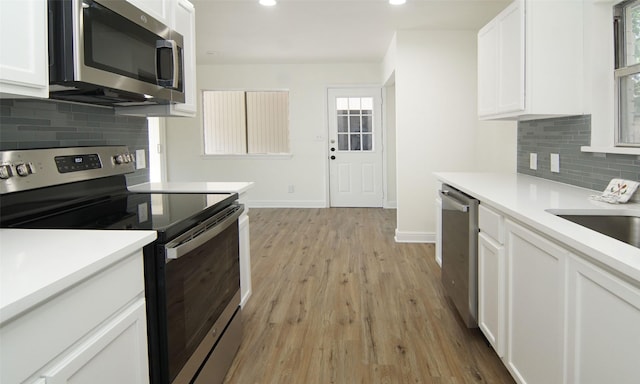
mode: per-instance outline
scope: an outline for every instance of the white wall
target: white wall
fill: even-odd
[[[477,131],[475,171],[484,172],[516,172],[517,166],[517,121],[478,121]]]
[[[385,170],[386,187],[384,204],[385,208],[397,208],[396,167],[396,134],[395,129],[396,117],[395,84],[388,84],[383,88],[384,100],[384,122],[385,126],[384,135],[385,149],[384,149],[386,169]]]
[[[397,241],[435,241],[435,205],[437,182],[432,172],[440,171],[472,171],[477,170],[516,171],[516,134],[515,123],[494,123],[480,124],[477,117],[477,88],[476,31],[397,31],[395,42],[389,51],[395,58],[396,114],[397,203],[398,207],[396,237]]]
[[[198,108],[198,115],[194,118],[167,118],[167,160],[169,181],[254,181],[257,185],[249,192],[249,203],[253,206],[325,207],[328,200],[327,170],[328,166],[326,100],[327,86],[380,85],[380,64],[292,64],[288,65],[222,65],[198,66],[198,105],[201,105],[201,90],[262,89],[281,89],[290,91],[290,120],[291,158],[231,158],[207,157],[202,155],[201,107]],[[294,193],[288,193],[289,184],[294,186]]]

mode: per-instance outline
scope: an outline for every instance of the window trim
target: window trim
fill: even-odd
[[[635,3],[640,5],[640,0],[627,0],[614,5],[613,15],[614,33],[614,113],[615,118],[614,133],[614,148],[640,148],[640,141],[631,143],[623,142],[620,139],[622,127],[622,88],[621,84],[623,78],[635,74],[640,74],[640,63],[627,66],[625,58],[626,47],[625,18],[625,9],[629,6]]]

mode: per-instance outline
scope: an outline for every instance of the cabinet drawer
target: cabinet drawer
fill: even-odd
[[[146,384],[149,380],[147,359],[146,324],[146,315],[145,302],[144,298],[140,298],[109,322],[103,326],[70,352],[57,361],[43,376],[46,380],[46,384],[89,383],[96,384],[129,383]]]
[[[135,298],[142,298],[144,294],[144,277],[142,252],[136,252],[121,262],[108,268],[6,324],[0,330],[0,338],[2,345],[0,352],[0,383],[20,383],[38,371],[54,358],[85,337],[92,330],[126,306]],[[32,348],[36,343],[39,348]]]
[[[480,231],[486,234],[496,240],[501,244],[505,243],[504,242],[504,218],[501,214],[485,205],[480,204],[479,209],[479,225]]]

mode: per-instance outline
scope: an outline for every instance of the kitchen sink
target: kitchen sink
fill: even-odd
[[[626,214],[620,215],[607,215],[585,214],[561,214],[555,213],[555,215],[562,218],[570,221],[626,243],[636,247],[640,248],[640,216]]]

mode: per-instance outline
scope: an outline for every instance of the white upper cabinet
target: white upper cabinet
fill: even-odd
[[[583,23],[582,0],[557,1],[543,0],[516,0],[478,32],[478,114],[481,119],[523,120],[566,115],[578,115],[583,113],[583,63]]]
[[[174,2],[177,0],[127,0],[127,1],[146,13],[150,15],[160,21],[166,25],[171,25],[172,21]]]
[[[21,1],[0,1],[0,98],[31,97],[48,98],[47,5],[46,0],[23,0]]]
[[[197,109],[196,74],[196,55],[195,10],[194,6],[187,0],[173,0],[172,20],[169,24],[174,30],[182,35],[184,39],[183,52],[184,74],[185,102],[175,104],[132,107],[116,107],[116,113],[126,115],[149,116],[147,117],[177,116],[194,117]]]

